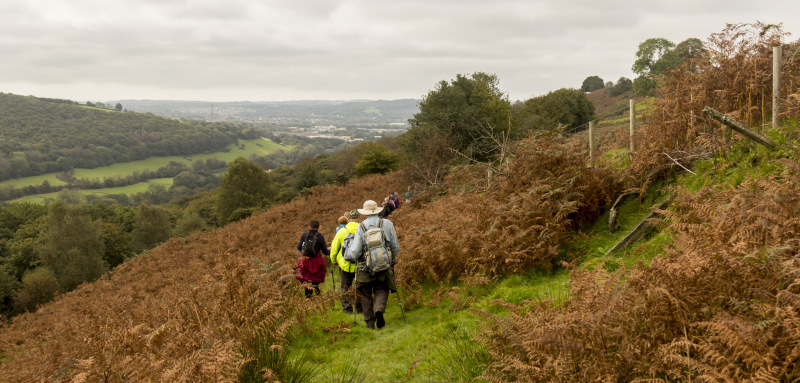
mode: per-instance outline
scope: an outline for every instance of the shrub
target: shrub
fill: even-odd
[[[45,267],[39,267],[23,275],[22,281],[22,287],[17,293],[15,301],[15,307],[18,312],[29,311],[34,311],[41,305],[51,301],[55,297],[59,290],[59,283],[53,271]]]

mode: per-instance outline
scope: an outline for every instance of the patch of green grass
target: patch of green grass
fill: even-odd
[[[523,275],[512,275],[486,286],[460,286],[440,287],[433,285],[424,287],[423,299],[428,300],[437,288],[448,288],[458,294],[459,300],[471,303],[454,309],[453,302],[445,297],[436,305],[420,305],[405,308],[405,323],[395,294],[390,295],[385,316],[387,325],[383,329],[371,330],[366,328],[362,315],[357,314],[355,327],[353,314],[342,314],[337,298],[335,308],[314,318],[308,328],[294,328],[291,333],[290,348],[301,358],[309,359],[312,364],[323,366],[312,382],[484,382],[479,377],[485,369],[489,359],[488,353],[479,342],[472,340],[480,319],[470,312],[469,307],[493,314],[504,314],[504,309],[491,302],[498,299],[517,304],[550,300],[555,304],[565,301],[569,294],[568,286],[569,274],[565,269],[553,272],[533,271]],[[331,283],[322,286],[324,294],[330,293]]]
[[[381,113],[379,108],[371,107],[366,109],[363,112],[366,114],[375,114],[377,115]]]
[[[797,139],[799,133],[795,122],[780,130],[770,129],[762,132],[777,144],[776,148],[767,148],[748,140],[741,140],[724,152],[718,153],[712,158],[695,162],[693,170],[695,174],[685,174],[678,181],[692,191],[696,191],[706,186],[730,186],[735,187],[750,179],[761,179],[769,177],[780,177],[790,170],[779,160],[797,161],[798,155],[798,148],[800,144]]]
[[[357,366],[364,368],[367,373],[367,382],[388,382],[405,381],[415,365],[425,359],[428,352],[436,343],[430,340],[440,338],[458,328],[474,328],[476,322],[474,316],[464,311],[453,313],[436,307],[420,306],[405,310],[407,323],[403,321],[396,294],[391,294],[385,315],[387,327],[377,330],[367,330],[361,315],[357,315],[357,324],[352,327],[354,315],[341,313],[339,307],[314,320],[310,330],[298,328],[293,330],[291,348],[324,368],[313,381],[318,382],[330,382],[347,371],[355,372]],[[321,328],[348,328],[349,332],[328,332]]]
[[[194,161],[214,158],[228,162],[232,161],[238,157],[248,158],[252,155],[264,155],[279,149],[292,151],[293,147],[278,144],[264,138],[250,140],[240,140],[238,145],[231,144],[227,148],[228,152],[219,152],[186,156],[151,157],[144,160],[113,164],[109,166],[92,169],[79,168],[74,170],[73,177],[100,181],[105,178],[116,176],[124,177],[145,169],[155,171],[159,168],[168,165],[170,161],[177,161],[191,165]],[[85,195],[122,194],[131,195],[146,191],[150,184],[158,184],[167,187],[172,186],[172,178],[163,178],[150,180],[138,184],[121,187],[101,189],[89,189],[80,191]],[[43,175],[34,176],[0,182],[0,188],[4,185],[13,185],[17,188],[33,185],[41,185],[45,179],[53,186],[66,185],[66,183],[56,178],[57,172]],[[48,199],[56,198],[58,192],[26,196],[12,202],[24,202],[43,203]]]
[[[190,166],[194,161],[214,158],[228,162],[232,161],[239,157],[249,158],[252,155],[262,156],[279,149],[288,150],[292,148],[284,145],[277,144],[264,138],[249,140],[239,140],[239,145],[232,144],[227,146],[227,151],[216,152],[207,154],[199,154],[187,156],[150,157],[143,160],[119,163],[108,166],[91,169],[77,168],[74,172],[73,176],[79,179],[83,178],[90,179],[101,179],[117,175],[123,177],[145,169],[155,171],[159,168],[167,165],[172,161],[182,162]]]
[[[169,188],[172,184],[174,178],[162,178],[160,179],[153,179],[133,185],[113,188],[79,190],[78,192],[84,195],[92,195],[99,196],[111,194],[124,194],[130,196],[139,193],[146,192],[151,185],[161,185]],[[59,192],[52,192],[54,193],[39,194],[27,196],[22,198],[10,201],[8,202],[46,203],[48,200],[57,199]]]
[[[173,178],[161,178],[159,179],[152,179],[147,181],[132,185],[120,187],[99,189],[93,189],[81,190],[80,193],[84,195],[94,195],[117,194],[124,194],[130,196],[139,193],[146,192],[151,185],[160,185],[169,188],[173,182]]]
[[[37,186],[42,185],[43,182],[46,181],[52,186],[57,186],[66,185],[66,182],[60,180],[56,177],[57,173],[48,174],[26,177],[15,179],[0,181],[0,187],[8,185],[12,185],[17,188],[22,188],[28,186]]]
[[[618,170],[622,170],[628,167],[631,163],[631,159],[630,152],[626,149],[620,149],[604,152],[600,157],[597,162],[606,164],[612,168]]]
[[[512,275],[500,280],[486,296],[480,299],[479,303],[476,305],[478,308],[491,310],[491,301],[496,299],[515,304],[521,304],[526,301],[538,302],[551,300],[555,304],[559,304],[567,300],[569,296],[569,290],[568,286],[569,276],[569,271],[562,269],[551,272],[547,272],[535,270],[525,274]]]

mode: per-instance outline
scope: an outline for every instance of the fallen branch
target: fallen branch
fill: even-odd
[[[627,235],[606,253],[605,255],[609,255],[617,251],[630,246],[643,238],[652,231],[656,227],[649,220],[660,217],[662,215],[654,211],[646,217]],[[658,205],[657,209],[662,210],[666,208],[674,197],[670,194],[662,203]]]
[[[639,194],[639,192],[627,192],[622,194],[617,198],[613,204],[610,209],[608,227],[610,233],[615,232],[620,226],[617,219],[619,212],[619,205],[620,205],[630,196]]]
[[[676,164],[688,172],[694,175],[696,173],[690,170],[681,164],[675,159],[665,152],[662,153],[665,155]]]

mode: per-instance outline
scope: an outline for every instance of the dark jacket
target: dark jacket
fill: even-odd
[[[317,241],[315,245],[315,252],[318,257],[321,253],[327,255],[331,255],[328,249],[323,235],[316,230],[312,229],[303,233],[297,246],[297,251],[302,251],[302,247],[307,237],[310,233],[314,233],[318,236]]]

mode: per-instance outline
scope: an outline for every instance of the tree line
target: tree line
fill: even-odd
[[[631,69],[639,76],[632,80],[626,77],[620,77],[616,83],[610,82],[603,83],[603,79],[595,75],[587,77],[582,83],[581,90],[585,92],[591,92],[608,87],[611,96],[617,96],[627,91],[633,90],[635,96],[651,96],[657,85],[656,81],[658,76],[667,74],[669,71],[678,69],[686,63],[692,63],[707,55],[707,50],[702,41],[696,38],[689,38],[677,44],[665,38],[650,38],[639,44],[636,55],[636,59]]]
[[[59,294],[70,291],[82,283],[95,280],[109,270],[135,255],[169,239],[173,235],[180,237],[205,224],[199,218],[168,207],[148,206],[128,207],[117,204],[112,205],[100,204],[93,205],[80,200],[76,195],[65,194],[63,198],[46,205],[26,203],[0,205],[0,314],[7,316],[34,309]]]

